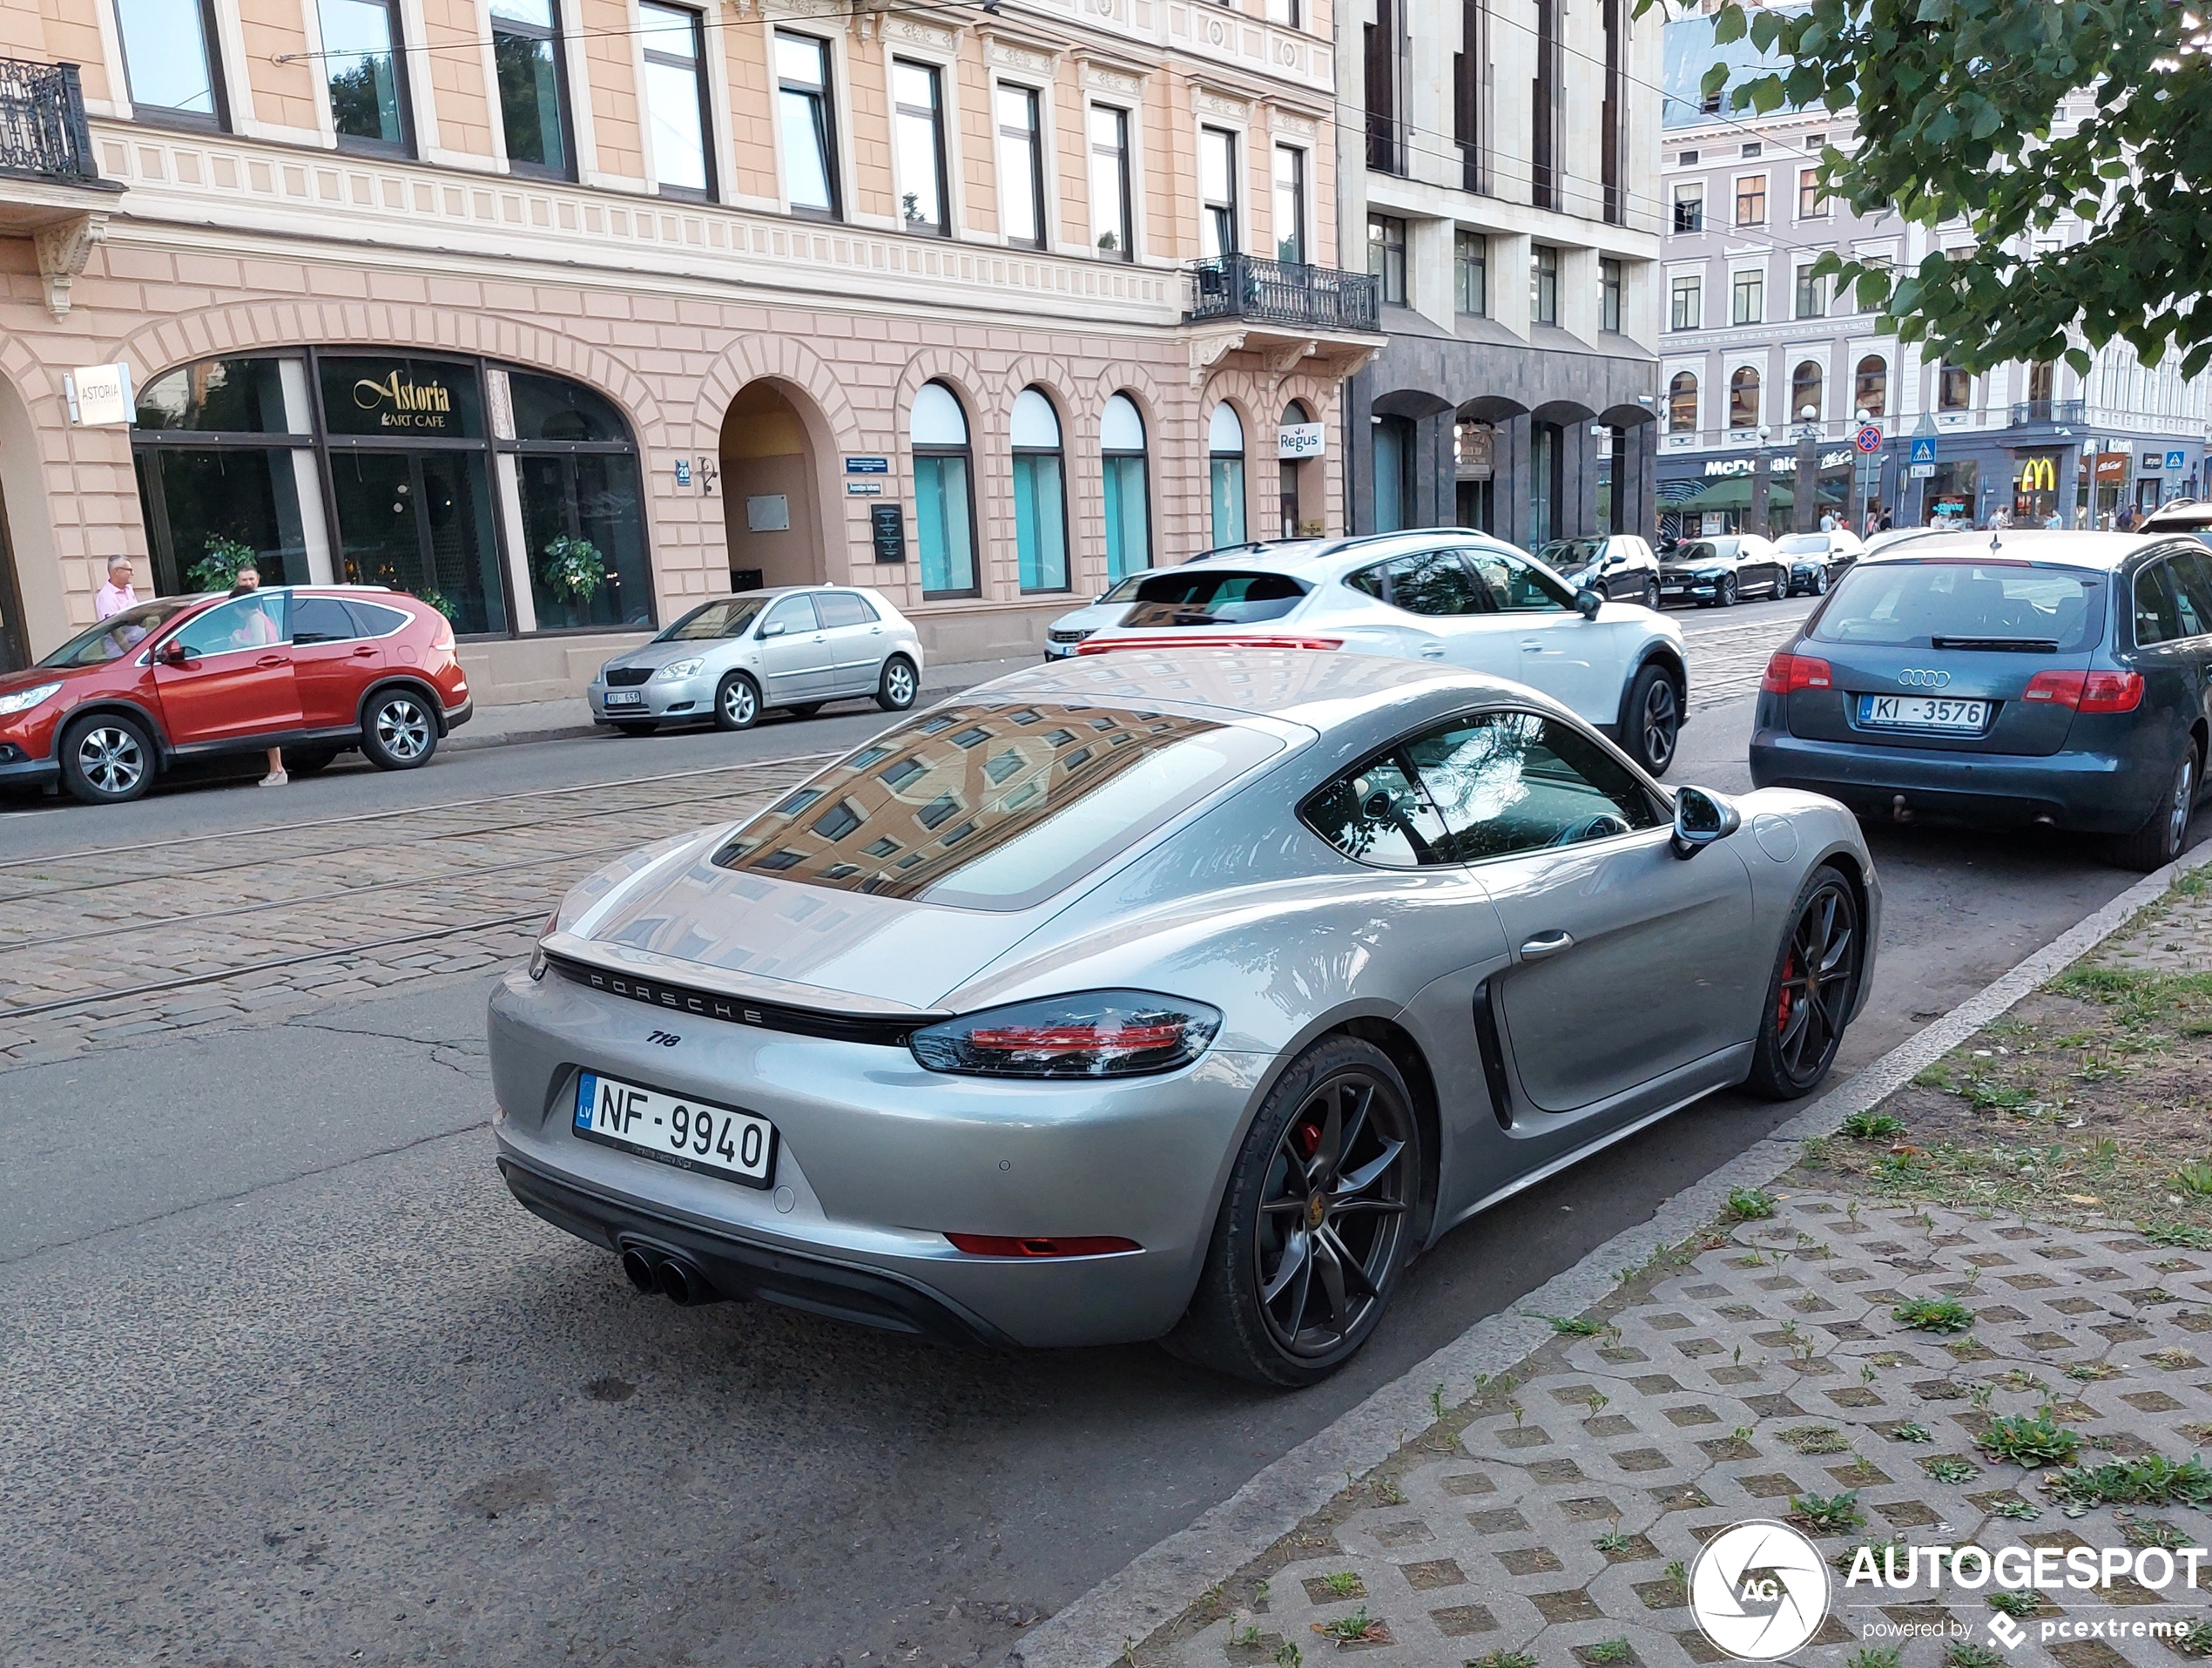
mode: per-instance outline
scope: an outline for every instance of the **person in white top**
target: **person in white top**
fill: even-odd
[[[108,559],[106,581],[96,593],[96,619],[104,620],[138,604],[132,584],[133,575],[132,560],[127,557],[118,555]]]

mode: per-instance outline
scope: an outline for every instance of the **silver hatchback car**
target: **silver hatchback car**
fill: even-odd
[[[592,720],[633,735],[651,734],[661,723],[709,720],[725,731],[749,729],[766,710],[781,709],[808,717],[828,700],[873,697],[886,712],[911,708],[920,691],[923,654],[914,627],[881,593],[861,587],[815,586],[745,592],[695,608],[647,643],[607,661],[588,688]]]
[[[632,1282],[683,1302],[757,1297],[875,1326],[999,1345],[1079,1345],[1161,1339],[1184,1356],[1266,1383],[1310,1384],[1345,1362],[1374,1331],[1410,1258],[1484,1207],[1723,1086],[1795,1098],[1818,1084],[1869,988],[1881,895],[1858,822],[1834,801],[1798,792],[1668,793],[1568,710],[1521,685],[1379,655],[1195,648],[1083,658],[1015,674],[903,721],[742,823],[671,839],[604,868],[563,900],[530,962],[496,987],[489,1010],[497,1162],[512,1192],[539,1216],[617,1254]]]

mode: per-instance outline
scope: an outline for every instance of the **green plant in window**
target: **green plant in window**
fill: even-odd
[[[421,592],[420,600],[431,606],[450,622],[458,617],[459,604],[442,591],[433,589]]]
[[[206,591],[227,591],[234,584],[239,572],[258,561],[253,549],[242,541],[211,532],[206,539],[204,558],[188,570],[187,579],[195,590]]]
[[[540,573],[555,595],[566,599],[588,604],[608,578],[604,563],[596,546],[588,539],[563,535],[549,541],[543,552]]]

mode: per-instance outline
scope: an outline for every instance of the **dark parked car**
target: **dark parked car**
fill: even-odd
[[[2091,532],[2029,531],[1924,537],[1853,567],[1770,664],[1762,685],[1749,761],[1754,782],[1827,793],[1867,814],[1947,817],[1993,824],[2040,822],[2110,837],[2112,858],[2125,867],[2155,869],[2184,849],[2212,734],[2212,552],[2191,536],[2153,539]]]
[[[1685,541],[1661,563],[1660,579],[1662,602],[1691,601],[1702,605],[1730,606],[1744,597],[1781,598],[1789,594],[1789,565],[1771,542],[1759,536],[1745,534]]]
[[[1776,550],[1789,563],[1789,594],[1821,595],[1857,561],[1863,550],[1859,539],[1847,530],[1840,529],[1791,535],[1777,542]]]
[[[1659,560],[1645,540],[1635,535],[1616,534],[1549,541],[1534,551],[1537,557],[1574,587],[1597,590],[1608,600],[1635,600],[1656,610],[1660,604]]]

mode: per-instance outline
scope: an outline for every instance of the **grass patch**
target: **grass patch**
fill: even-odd
[[[2076,1458],[2081,1442],[2077,1432],[2054,1422],[2051,1407],[2046,1405],[2032,1415],[2001,1415],[1990,1419],[1975,1438],[1975,1444],[1994,1460],[2007,1461],[2032,1469],[2047,1464],[2069,1464]]]
[[[1889,1433],[1892,1440],[1911,1443],[1931,1443],[1933,1439],[1932,1431],[1920,1422],[1908,1421],[1895,1426]]]
[[[2003,1668],[2007,1659],[1994,1649],[1970,1641],[1953,1641],[1946,1648],[1943,1659],[1945,1668]]]
[[[2045,1605],[2047,1602],[2039,1590],[2029,1590],[1993,1592],[1987,1596],[1987,1602],[1992,1609],[2016,1619],[2029,1616]]]
[[[1357,1644],[1388,1644],[1395,1642],[1381,1618],[1370,1618],[1365,1605],[1348,1615],[1325,1623],[1318,1622],[1312,1624],[1312,1631],[1336,1642],[1339,1647]]]
[[[1584,1317],[1544,1316],[1554,1334],[1575,1337],[1587,1337],[1598,1335],[1605,1330],[1605,1323]]]
[[[1839,1428],[1828,1425],[1805,1425],[1779,1432],[1779,1439],[1800,1453],[1810,1455],[1831,1455],[1849,1451],[1850,1442]]]
[[[1911,1328],[1937,1334],[1963,1333],[1975,1325],[1976,1314],[1952,1298],[1912,1300],[1899,1304],[1892,1309],[1892,1318]]]
[[[1979,1469],[1966,1460],[1955,1456],[1938,1456],[1921,1460],[1921,1469],[1932,1480],[1946,1484],[1962,1484],[1977,1480],[1981,1474]]]
[[[1467,1661],[1466,1668],[1540,1668],[1540,1660],[1534,1653],[1516,1649],[1501,1649]]]
[[[2212,1473],[2195,1455],[2179,1463],[2155,1454],[2134,1459],[2113,1461],[2093,1466],[2074,1466],[2052,1475],[2044,1484],[2070,1516],[2079,1516],[2099,1505],[2188,1505],[2201,1508],[2212,1502]]]
[[[1763,1190],[1753,1188],[1737,1188],[1730,1192],[1726,1207],[1728,1215],[1737,1222],[1771,1219],[1776,1213],[1776,1200]]]
[[[1841,1134],[1857,1140],[1893,1139],[1905,1133],[1905,1124],[1896,1117],[1882,1111],[1861,1110],[1848,1115],[1841,1125]]]
[[[2212,1165],[2200,1160],[2183,1165],[2176,1169],[2173,1179],[2186,1193],[2197,1198],[2212,1198]]]
[[[1864,1526],[1866,1519],[1858,1505],[1858,1490],[1849,1490],[1828,1497],[1816,1494],[1791,1496],[1791,1518],[1819,1535],[1844,1535]]]
[[[1345,1571],[1325,1575],[1320,1578],[1322,1585],[1331,1597],[1340,1598],[1364,1595],[1364,1583],[1357,1573]]]
[[[1626,1663],[1633,1659],[1633,1651],[1625,1636],[1595,1642],[1579,1653],[1586,1663],[1595,1665],[1608,1665]]]

